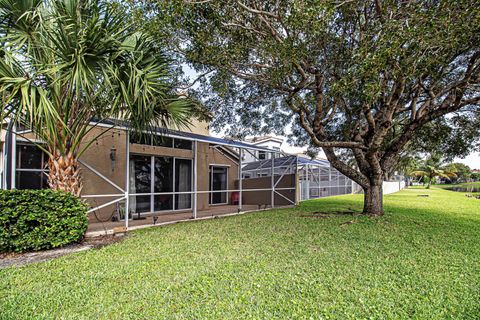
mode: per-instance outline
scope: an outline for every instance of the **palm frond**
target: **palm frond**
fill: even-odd
[[[127,121],[134,131],[148,130],[155,126],[182,128],[189,126],[191,117],[197,107],[190,99],[180,98],[175,95],[169,82],[170,73],[169,62],[155,46],[151,38],[136,31],[108,1],[80,0],[0,0],[0,37],[5,46],[0,57],[0,95],[5,107],[1,116],[14,116],[20,118],[32,128],[39,138],[45,141],[51,150],[66,154],[73,151],[78,157],[83,151],[80,147],[89,132],[87,128],[92,117],[121,119]]]

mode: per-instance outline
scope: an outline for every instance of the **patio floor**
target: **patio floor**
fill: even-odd
[[[134,229],[179,221],[192,219],[192,211],[187,211],[183,212],[149,214],[142,215],[142,219],[134,219],[129,221],[129,229]],[[110,221],[106,222],[90,222],[88,227],[86,236],[97,236],[112,233],[114,227],[122,227],[125,225],[125,221],[117,221],[115,222]],[[212,207],[206,210],[199,210],[197,213],[197,218],[205,218],[225,215],[230,214],[238,213],[238,205],[223,205]],[[269,208],[260,207],[257,205],[242,205],[242,212],[259,210]],[[135,213],[134,218],[138,217]],[[154,221],[154,217],[156,217],[156,221]]]

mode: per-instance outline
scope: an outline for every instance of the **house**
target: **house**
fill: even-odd
[[[284,154],[280,149],[282,139],[269,137],[260,141],[245,142],[213,137],[209,135],[207,122],[194,122],[189,131],[179,131],[159,128],[148,134],[137,136],[131,135],[125,123],[111,120],[91,123],[91,138],[103,132],[100,138],[94,140],[80,159],[83,181],[82,198],[90,204],[88,233],[108,232],[119,226],[130,228],[186,219],[208,217],[262,208],[295,205],[300,200],[352,192],[352,182],[330,166],[327,161],[311,160],[293,155]],[[31,132],[10,126],[10,130],[2,131],[1,188],[35,189],[47,187],[46,168],[47,156],[32,141],[40,143]],[[124,219],[127,207],[128,219]]]
[[[256,146],[273,150],[280,151],[283,143],[283,139],[281,138],[270,136],[261,136],[255,137],[245,139],[245,141],[251,144]],[[256,160],[263,160],[270,159],[270,153],[259,150],[259,151],[250,152],[246,152],[244,156],[244,160],[248,162]]]

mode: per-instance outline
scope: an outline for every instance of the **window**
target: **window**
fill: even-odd
[[[131,172],[130,183],[131,184],[130,189],[131,193],[151,193],[151,157],[147,156],[132,155],[130,161],[130,168]],[[140,195],[132,197],[131,205],[135,212],[147,212],[151,211],[151,195]]]
[[[188,140],[181,139],[175,138],[174,141],[174,148],[181,149],[192,150],[192,141]]]
[[[192,191],[192,160],[169,157],[163,157],[136,155],[130,155],[130,189],[131,193],[151,193],[148,195],[142,195],[132,196],[130,202],[130,207],[136,212],[148,212],[187,209],[191,209],[191,194],[185,194],[175,195],[169,193],[178,192],[188,192]],[[153,195],[153,193],[168,193],[166,194],[161,194]]]
[[[162,147],[192,150],[193,142],[189,140],[167,137],[165,136],[143,134],[139,135],[140,134],[132,134],[130,137],[130,143],[136,144],[157,146]]]
[[[219,191],[228,189],[228,167],[210,166],[210,191]],[[228,192],[211,192],[209,202],[211,204],[227,204],[227,198]]]
[[[192,191],[192,161],[185,159],[175,159],[175,192],[185,192]],[[192,194],[175,194],[175,204],[176,210],[182,209],[186,209],[191,208],[191,200]]]
[[[173,139],[169,137],[155,135],[154,137],[153,135],[153,146],[155,146],[171,148],[173,147]]]
[[[151,136],[147,134],[133,134],[129,136],[130,143],[145,145],[151,145]]]
[[[48,170],[46,168],[48,157],[41,149],[34,145],[24,144],[17,144],[16,179],[16,189],[37,189],[48,188],[47,177]]]
[[[173,172],[174,174],[173,165],[173,158],[167,157],[154,157],[154,188],[153,192],[173,192]],[[154,195],[154,211],[171,210],[173,209],[173,194],[167,194],[165,195]]]
[[[264,151],[258,151],[258,158],[259,160],[263,160],[267,159],[266,154],[266,152]]]

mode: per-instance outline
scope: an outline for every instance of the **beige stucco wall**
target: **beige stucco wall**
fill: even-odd
[[[189,128],[185,128],[180,131],[183,131],[190,132],[194,133],[208,136],[209,134],[209,123],[205,121],[200,121],[196,119],[192,119],[194,120],[191,120],[191,125]]]
[[[126,173],[126,132],[118,129],[111,129],[94,141],[80,158],[81,161],[92,167],[114,183],[123,190],[125,190],[126,180],[125,171]],[[85,166],[81,165],[83,184],[82,196],[83,195],[123,194],[119,190]],[[86,198],[86,201],[93,207],[106,203],[118,198],[118,196],[110,197]],[[97,215],[102,219],[109,216],[115,208],[115,205],[111,205],[97,211]],[[106,130],[103,128],[95,128],[85,140],[86,144],[101,132]],[[114,167],[110,158],[110,152],[113,146],[116,150],[116,159]],[[94,214],[89,215],[90,220],[95,220]]]
[[[0,132],[0,142],[3,143],[5,142],[6,138],[7,130],[5,129],[1,129]]]

